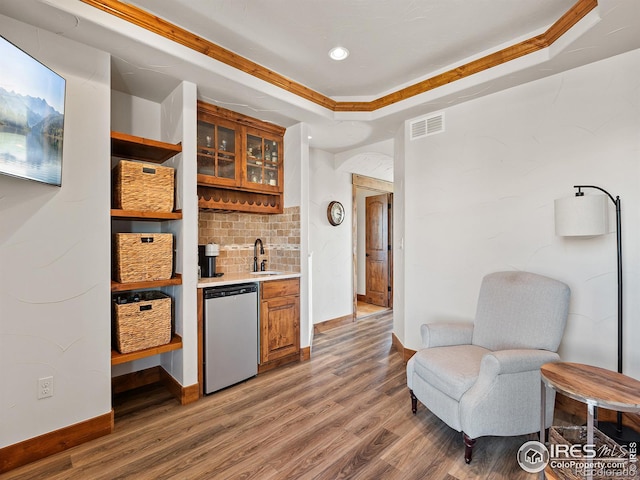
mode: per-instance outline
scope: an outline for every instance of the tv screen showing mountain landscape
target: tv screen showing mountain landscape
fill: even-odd
[[[0,36],[0,173],[61,186],[64,122],[65,79],[60,76],[8,41]]]

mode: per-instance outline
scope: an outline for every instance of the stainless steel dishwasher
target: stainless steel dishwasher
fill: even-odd
[[[204,289],[204,393],[209,394],[257,375],[258,355],[258,284],[250,283],[207,288]]]

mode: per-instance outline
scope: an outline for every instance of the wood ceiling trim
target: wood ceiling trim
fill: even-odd
[[[580,0],[546,31],[541,34],[450,70],[386,95],[370,102],[338,102],[334,110],[347,112],[360,111],[373,111],[407,99],[417,95],[472,75],[548,47],[565,33],[581,19],[597,6],[597,0]]]
[[[335,108],[335,101],[305,86],[285,77],[235,53],[205,39],[135,6],[124,3],[118,0],[81,0],[82,2],[111,14],[126,21],[171,40],[244,72],[331,110]]]
[[[473,61],[368,102],[338,102],[326,96],[269,69],[196,35],[146,11],[118,0],[80,0],[85,3],[203,54],[335,112],[371,112],[502,64],[548,47],[597,6],[597,0],[578,0],[565,14],[543,33]]]

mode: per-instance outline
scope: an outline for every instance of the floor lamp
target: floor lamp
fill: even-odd
[[[618,352],[617,367],[619,373],[623,373],[623,293],[622,260],[620,196],[613,197],[609,192],[600,187],[592,185],[574,185],[578,190],[573,197],[568,197],[555,200],[555,223],[556,235],[563,236],[594,236],[608,233],[607,216],[607,197],[614,203],[616,211],[618,308]],[[640,434],[622,425],[622,414],[617,412],[617,423],[600,422],[598,428],[611,438],[623,444],[640,440]],[[606,195],[593,195],[585,196],[582,189],[597,189]]]

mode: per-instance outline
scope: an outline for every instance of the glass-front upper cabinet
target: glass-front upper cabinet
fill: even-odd
[[[238,198],[236,203],[245,207],[267,205],[275,204],[276,197],[283,192],[284,171],[283,166],[283,142],[285,129],[281,127],[212,105],[199,101],[197,117],[197,181],[200,194],[213,196],[216,200]],[[248,192],[244,197],[229,194],[231,190]],[[266,197],[247,196],[248,194],[267,195]]]
[[[199,181],[203,181],[202,175],[215,178],[207,179],[205,176],[204,181],[210,180],[216,183],[227,183],[234,186],[237,182],[238,170],[238,157],[237,153],[238,135],[235,125],[228,123],[223,120],[213,122],[209,119],[199,118],[197,126],[197,172],[199,176]]]
[[[281,166],[282,156],[282,144],[281,137],[271,136],[257,130],[251,129],[247,129],[246,138],[246,181],[249,185],[260,186],[261,189],[266,190],[280,191],[282,184],[282,170]]]

